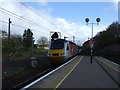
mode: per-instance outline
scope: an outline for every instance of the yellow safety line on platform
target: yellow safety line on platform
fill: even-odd
[[[79,63],[82,59],[84,57],[82,56],[78,62],[72,69],[61,81],[55,88],[58,88],[61,84],[68,76],[75,68]]]
[[[107,65],[113,69],[118,72],[120,72],[118,69],[116,69],[110,65],[106,63],[97,57],[95,58]]]

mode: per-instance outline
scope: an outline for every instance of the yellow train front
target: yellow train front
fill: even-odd
[[[78,47],[75,43],[62,39],[58,39],[53,41],[52,40],[50,47],[48,51],[48,59],[50,60],[51,64],[61,64],[67,61],[69,57],[70,58],[74,56],[78,53]]]
[[[58,39],[53,41],[52,40],[48,53],[48,59],[50,60],[51,64],[61,64],[66,61],[67,61],[67,60],[70,56],[70,52],[68,51],[67,53],[66,49],[69,49],[69,46],[66,46],[70,43],[69,42],[63,39]]]

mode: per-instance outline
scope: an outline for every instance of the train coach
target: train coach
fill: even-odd
[[[79,46],[78,46],[74,43],[70,41],[68,41],[64,39],[56,39],[58,40],[53,40],[50,45],[48,52],[48,59],[50,60],[51,64],[61,64],[65,62],[70,58],[73,57],[79,53]]]

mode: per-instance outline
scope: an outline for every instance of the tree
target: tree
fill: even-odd
[[[2,46],[3,52],[7,53],[9,50],[9,53],[15,51],[15,43],[12,39],[11,37],[9,40],[9,44],[8,41],[8,37],[7,39],[8,35],[6,31],[2,31]]]
[[[2,37],[7,37],[8,36],[6,31],[2,31]]]
[[[13,41],[10,37],[9,42],[8,44],[8,39],[6,38],[5,37],[2,41],[2,50],[3,54],[8,54],[10,57],[10,54],[16,52],[16,45],[14,41],[14,39]],[[18,46],[17,45],[17,47],[18,47]]]
[[[30,48],[32,46],[33,38],[33,34],[31,30],[29,29],[27,30],[25,30],[23,34],[23,45],[25,48],[26,49]]]
[[[108,26],[107,30],[106,28],[106,31],[99,32],[98,36],[96,37],[94,37],[96,41],[97,46],[96,44],[97,48],[102,49],[105,47],[115,44],[119,44],[119,40],[118,37],[114,37],[117,35],[120,35],[120,29],[119,31],[118,26],[120,26],[117,22],[115,22]]]
[[[38,44],[42,45],[44,48],[45,43],[46,45],[48,41],[47,37],[42,36],[42,37],[39,38],[37,42],[38,42]]]
[[[15,49],[18,50],[22,48],[22,36],[20,35],[13,34],[15,35],[11,35],[11,39],[14,41],[15,45]]]
[[[105,50],[105,48],[108,48],[113,45],[117,44],[118,45],[119,44],[120,46],[120,36],[119,38],[120,32],[120,27],[119,29],[120,25],[120,24],[117,23],[119,22],[112,22],[114,23],[110,24],[106,30],[100,32],[93,38],[95,42],[94,45],[94,51],[98,51],[96,52]],[[88,47],[87,46],[89,45],[87,40],[83,45],[84,48],[83,49],[87,52],[88,51]]]
[[[2,48],[4,53],[5,51],[5,53],[9,51],[9,53],[19,51],[21,49],[22,45],[22,36],[14,34],[13,36],[12,34],[10,38],[8,42],[7,34],[8,33],[4,32],[2,40]]]

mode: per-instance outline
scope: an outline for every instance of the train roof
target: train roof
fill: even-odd
[[[56,41],[67,42],[67,40],[63,39],[57,39],[52,42]]]
[[[57,39],[52,42],[56,41],[65,42],[70,42],[72,44],[76,45],[74,42],[63,39]]]
[[[70,43],[76,45],[74,42],[69,41]]]

